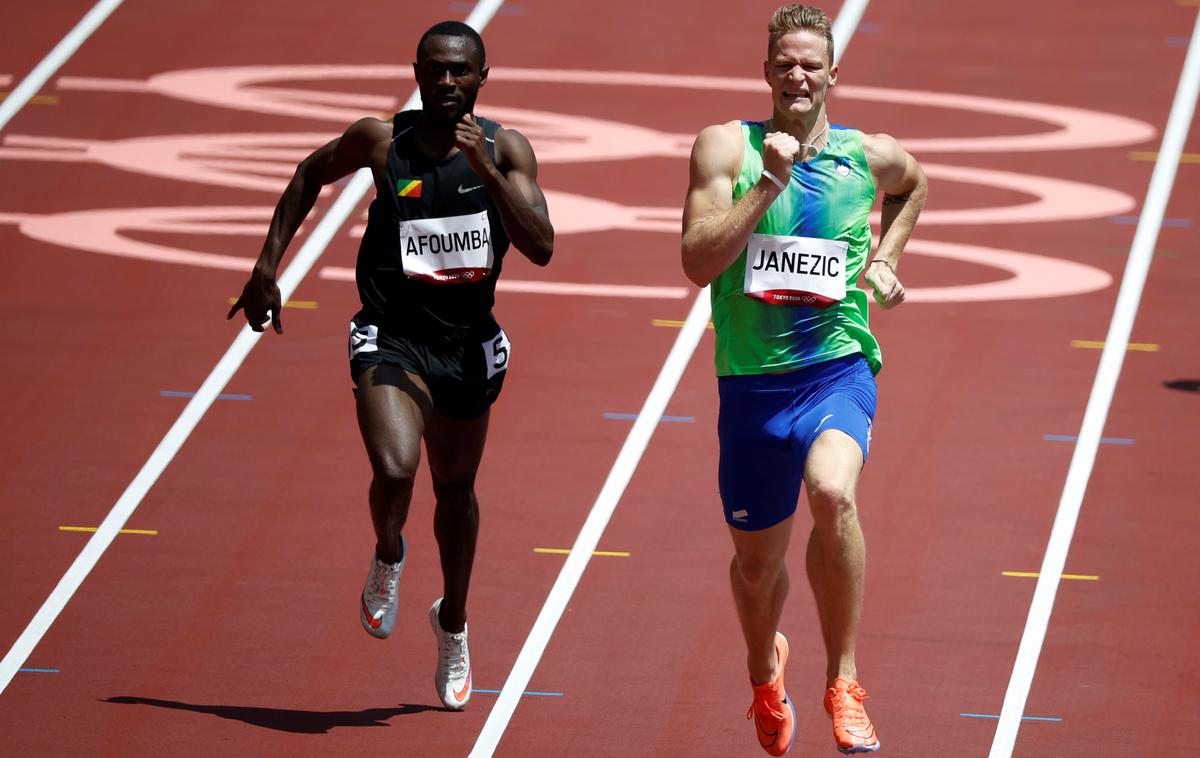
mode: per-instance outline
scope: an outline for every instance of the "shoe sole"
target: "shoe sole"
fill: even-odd
[[[796,732],[796,719],[794,705],[784,689],[784,701],[788,706],[791,713],[793,726],[791,738],[784,750],[785,755],[790,750],[794,743]],[[783,640],[784,654],[779,662],[780,670],[780,675],[782,678],[787,661],[790,656],[790,646],[786,638],[782,633],[777,631],[776,634]]]
[[[789,752],[794,743],[796,734],[796,727],[795,729],[796,719],[795,710],[791,700],[785,692],[785,701],[787,704],[791,713],[793,726],[792,736],[784,750],[785,755],[788,751]]]
[[[860,746],[846,749],[839,746],[838,751],[843,754],[856,754],[873,752],[879,750],[881,746],[881,742],[877,739],[873,746]]]

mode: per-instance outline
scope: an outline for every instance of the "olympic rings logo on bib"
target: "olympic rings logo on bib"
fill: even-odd
[[[399,225],[400,251],[404,273],[410,278],[429,282],[446,284],[478,282],[487,277],[493,267],[493,252],[487,211],[458,216],[401,221]]]
[[[813,238],[755,233],[751,235],[747,245],[743,291],[745,295],[771,304],[808,306],[826,308],[844,299],[846,292],[846,263],[848,246],[847,242]]]

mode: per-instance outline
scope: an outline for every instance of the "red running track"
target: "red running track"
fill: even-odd
[[[318,307],[285,311],[286,336],[264,338],[224,391],[251,397],[217,401],[127,525],[158,534],[119,536],[24,665],[58,673],[19,673],[0,696],[0,733],[11,755],[333,755],[382,750],[417,756],[466,755],[496,698],[479,692],[464,714],[440,712],[429,683],[434,656],[423,614],[440,589],[426,481],[416,493],[398,633],[383,644],[362,634],[353,615],[372,539],[364,501],[368,473],[353,417],[342,342],[354,287],[321,271],[352,266],[357,240],[344,229],[294,296]],[[154,160],[127,168],[87,161],[27,154],[30,138],[107,141],[164,135],[331,134],[350,119],[248,111],[149,92],[80,89],[70,76],[137,82],[169,71],[298,65],[405,65],[420,29],[470,9],[456,3],[387,13],[366,2],[323,7],[268,2],[184,7],[128,0],[45,88],[59,102],[27,106],[0,135],[0,217],[4,476],[0,482],[0,640],[15,641],[88,538],[57,527],[98,525],[186,403],[159,392],[196,389],[235,335],[222,318],[241,272],[93,254],[87,240],[65,245],[22,231],[20,220],[51,213],[61,230],[89,209],[267,207],[275,197],[241,164],[225,185],[152,174]],[[1072,219],[942,224],[935,214],[1027,204],[1031,193],[935,177],[919,240],[1014,251],[1078,263],[1113,276],[1113,285],[1082,294],[1020,300],[920,302],[920,290],[1004,279],[995,266],[910,252],[902,273],[915,301],[874,319],[886,356],[873,454],[859,493],[871,558],[859,666],[889,756],[986,755],[995,727],[1002,701],[1034,584],[1001,571],[1037,571],[1072,449],[1044,436],[1077,434],[1099,353],[1070,342],[1103,339],[1133,229],[1075,197]],[[1194,495],[1198,487],[1191,436],[1200,397],[1163,384],[1200,378],[1189,295],[1197,286],[1197,164],[1181,164],[1132,339],[1159,349],[1129,352],[1104,435],[1134,442],[1101,446],[1066,570],[1100,579],[1063,582],[1025,713],[1055,719],[1024,724],[1014,755],[1183,755],[1198,716],[1168,706],[1196,699],[1200,677],[1184,653],[1197,639]],[[661,423],[599,546],[630,556],[593,558],[532,679],[519,705],[496,755],[754,755],[742,650],[725,579],[729,548],[715,492],[715,400],[710,337],[703,340],[671,402]],[[478,108],[525,109],[508,117],[534,139],[560,237],[555,261],[545,272],[512,260],[506,279],[683,287],[673,223],[686,183],[686,141],[707,123],[765,115],[762,91],[538,81],[519,70],[617,71],[755,79],[771,3],[717,9],[686,3],[584,5],[526,2],[505,5],[484,33],[495,70]],[[1196,9],[1164,0],[1130,10],[1017,3],[989,9],[923,1],[874,2],[847,49],[833,120],[898,136],[924,163],[1073,181],[1141,202],[1153,164],[1129,155],[1157,149],[1157,131],[1125,145],[998,152],[917,147],[932,138],[1035,134],[1050,127],[1034,118],[854,97],[853,86],[988,97],[1019,105],[1054,104],[1164,126]],[[532,549],[570,547],[630,427],[604,414],[638,411],[677,333],[654,319],[683,319],[695,290],[683,297],[629,298],[503,293],[496,312],[516,345],[512,373],[495,415],[479,488],[484,522],[470,610],[476,687],[500,689],[564,559]],[[830,753],[829,726],[818,705],[824,658],[796,550],[793,593],[783,621],[794,650],[787,681],[798,706],[798,755]],[[18,80],[88,7],[77,3],[29,9],[2,34],[0,73]],[[135,242],[251,259],[263,221],[234,234],[226,227],[126,229]],[[387,110],[412,87],[396,73],[389,78],[282,79],[277,86],[358,94],[346,108]],[[602,121],[643,126],[621,149],[657,144],[645,157],[597,160]],[[645,210],[640,221],[585,224],[563,193]],[[527,111],[592,118],[558,127]],[[1195,126],[1184,150],[1200,152]],[[269,166],[262,184],[283,186]]]

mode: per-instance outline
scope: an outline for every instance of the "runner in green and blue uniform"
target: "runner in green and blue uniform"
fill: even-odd
[[[711,286],[720,409],[718,482],[735,552],[730,569],[732,589],[747,648],[753,699],[748,718],[753,717],[760,745],[773,756],[786,753],[794,736],[795,710],[783,684],[789,644],[778,628],[789,585],[785,559],[802,483],[814,518],[805,557],[828,655],[823,706],[832,717],[835,742],[842,753],[871,752],[881,745],[862,704],[867,692],[858,684],[854,653],[862,598],[865,552],[855,497],[856,483],[868,453],[882,353],[868,326],[868,298],[856,284],[862,276],[883,309],[901,304],[905,292],[896,274],[900,256],[923,205],[927,187],[921,167],[890,137],[830,126],[824,96],[837,80],[830,20],[821,9],[794,5],[780,8],[770,22],[764,76],[771,89],[774,113],[768,122],[736,121],[703,129],[693,147],[681,250],[684,271],[695,284]],[[868,217],[878,191],[884,194],[880,240],[873,257]]]
[[[875,184],[863,148],[863,136],[859,131],[830,126],[825,147],[810,160],[793,164],[790,180],[753,229],[755,234],[832,240],[846,243],[846,297],[822,309],[796,301],[780,300],[788,295],[745,297],[745,268],[813,268],[823,265],[823,261],[773,258],[756,249],[740,256],[711,282],[712,316],[717,330],[717,376],[787,372],[851,354],[863,354],[876,374],[881,366],[880,347],[868,329],[867,294],[855,286],[869,255],[872,236],[867,217],[876,197]],[[735,204],[759,183],[763,170],[763,143],[768,130],[763,122],[741,122],[743,159],[731,197]]]

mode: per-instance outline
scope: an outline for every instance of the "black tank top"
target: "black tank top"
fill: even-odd
[[[356,278],[365,315],[392,331],[419,338],[489,337],[496,329],[491,315],[496,283],[509,242],[498,212],[481,181],[460,151],[440,161],[426,157],[415,143],[414,127],[420,111],[405,111],[393,117],[393,137],[384,174],[384,187],[372,202],[357,261]],[[475,117],[484,130],[490,156],[495,161],[494,137],[500,126],[495,121]]]

